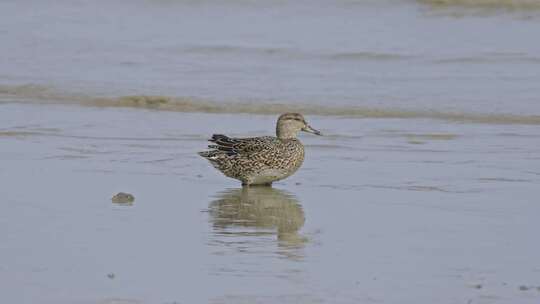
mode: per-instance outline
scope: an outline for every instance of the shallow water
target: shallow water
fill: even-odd
[[[296,175],[275,185],[274,189],[260,188],[242,190],[236,181],[223,177],[195,153],[204,147],[206,136],[214,131],[217,123],[232,135],[269,134],[275,121],[273,116],[184,113],[129,109],[80,108],[76,106],[7,104],[0,106],[0,163],[1,203],[0,281],[2,302],[21,303],[113,303],[445,303],[538,303],[540,274],[537,215],[540,211],[537,201],[540,166],[537,126],[469,124],[431,120],[389,119],[353,119],[318,116],[307,117],[312,124],[327,133],[327,137],[301,136],[307,150],[307,161]],[[120,191],[135,195],[133,205],[112,204],[111,197]],[[244,125],[253,126],[247,134]]]
[[[394,113],[400,110],[461,113],[540,115],[540,41],[540,6],[530,5],[531,1],[490,1],[486,8],[483,1],[345,1],[226,1],[116,1],[76,2],[63,0],[50,3],[39,1],[3,1],[0,5],[0,94],[8,91],[25,100],[51,95],[35,89],[35,85],[55,92],[52,99],[74,102],[78,99],[132,95],[156,95],[221,104],[245,103],[258,105],[262,103],[315,105],[377,109]]]
[[[539,194],[540,172],[540,5],[529,0],[428,1],[163,1],[29,1],[0,1],[0,255],[0,303],[164,304],[188,303],[538,303],[540,296]],[[277,113],[302,111],[312,126],[323,131],[325,137],[302,135],[307,158],[298,173],[270,188],[242,189],[238,183],[221,175],[195,152],[204,149],[212,132],[238,136],[272,135]],[[112,196],[122,192],[134,195],[134,201],[120,203]]]

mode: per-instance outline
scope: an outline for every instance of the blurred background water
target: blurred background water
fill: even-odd
[[[8,94],[28,99],[42,97],[54,90],[56,99],[75,99],[79,97],[114,97],[126,95],[155,95],[214,103],[291,104],[373,108],[396,111],[400,110],[465,113],[540,115],[540,39],[540,6],[537,1],[492,0],[488,1],[410,1],[406,0],[320,1],[175,1],[171,0],[135,1],[1,1],[0,6],[0,92],[3,102]]]

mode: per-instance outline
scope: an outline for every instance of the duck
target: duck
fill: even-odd
[[[219,171],[228,177],[241,181],[242,186],[271,186],[273,182],[282,180],[294,174],[302,165],[305,153],[303,145],[297,137],[301,131],[321,136],[321,132],[311,127],[300,113],[285,113],[278,117],[276,125],[276,136],[267,136],[244,138],[231,137],[221,134],[213,134],[209,140],[212,144],[208,144],[208,150],[197,153],[202,157],[206,159]]]

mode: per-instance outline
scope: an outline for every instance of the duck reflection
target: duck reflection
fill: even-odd
[[[262,246],[268,245],[265,239],[275,244],[276,239],[281,253],[291,257],[298,257],[294,253],[286,250],[296,248],[302,248],[307,241],[305,237],[298,234],[305,221],[303,209],[296,198],[292,195],[284,191],[269,187],[245,187],[240,189],[231,189],[218,193],[215,201],[211,202],[209,209],[210,219],[213,225],[215,236],[219,238],[215,243],[226,246],[235,245],[239,251],[259,251]]]

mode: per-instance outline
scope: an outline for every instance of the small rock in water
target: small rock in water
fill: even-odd
[[[484,286],[480,283],[471,283],[466,285],[469,287],[475,289],[482,289],[483,287]]]
[[[522,285],[518,288],[520,289],[518,290],[525,291],[529,290],[529,287],[524,285]]]
[[[135,199],[133,195],[128,193],[120,192],[118,193],[111,198],[112,202],[118,204],[132,204]]]

